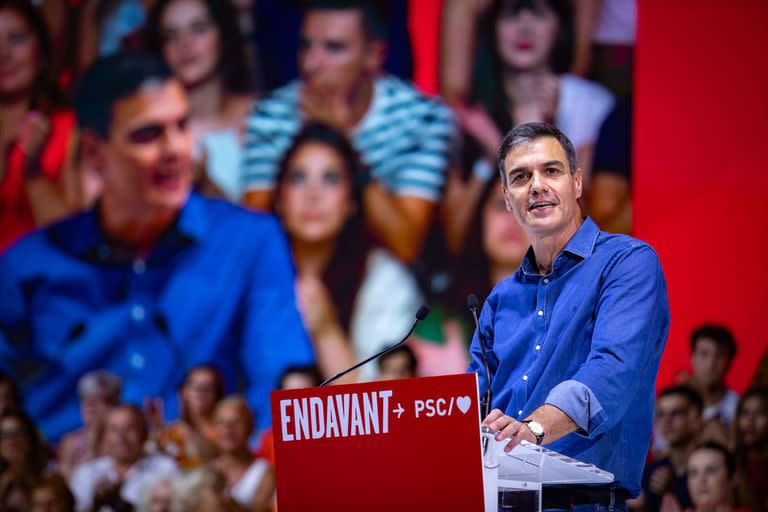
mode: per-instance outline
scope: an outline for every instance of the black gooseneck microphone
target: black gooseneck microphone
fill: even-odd
[[[467,306],[472,315],[478,335],[478,341],[481,348],[481,353],[486,375],[486,389],[483,395],[482,402],[483,420],[487,417],[490,412],[492,402],[491,381],[491,375],[487,357],[485,344],[479,326],[478,316],[479,306],[479,302],[477,297],[473,292],[467,296]]]
[[[333,376],[321,383],[320,386],[325,386],[344,376],[367,363],[388,353],[405,343],[418,324],[427,317],[430,312],[430,308],[426,305],[420,306],[415,315],[415,320],[407,334],[397,343],[388,347],[376,354]]]

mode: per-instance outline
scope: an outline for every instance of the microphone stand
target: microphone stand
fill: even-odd
[[[479,303],[476,294],[469,294],[467,298],[467,305],[469,310],[472,315],[478,335],[478,342],[481,348],[482,359],[486,375],[486,388],[481,401],[481,405],[483,413],[483,419],[487,418],[492,402],[491,377],[486,350],[485,344],[480,330],[478,317]],[[495,437],[488,427],[482,424],[481,429],[482,445],[483,463],[486,468],[493,468],[498,466],[493,448],[495,445]]]

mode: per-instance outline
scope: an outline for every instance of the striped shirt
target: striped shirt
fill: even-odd
[[[394,76],[384,76],[374,80],[374,92],[370,108],[355,130],[352,142],[370,171],[371,176],[397,196],[416,196],[432,201],[439,200],[455,136],[455,129],[451,111],[443,104],[427,97]],[[244,190],[268,190],[273,188],[280,161],[301,126],[299,103],[300,82],[294,81],[261,100],[247,121],[243,155],[242,176]]]

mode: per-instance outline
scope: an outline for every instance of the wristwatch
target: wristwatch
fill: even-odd
[[[534,435],[536,439],[536,444],[540,446],[545,436],[545,431],[542,425],[536,421],[531,419],[523,420],[522,423],[525,423]]]

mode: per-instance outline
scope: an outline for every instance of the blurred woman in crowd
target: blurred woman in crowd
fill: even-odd
[[[397,340],[407,331],[421,302],[416,282],[407,269],[382,249],[376,249],[365,229],[361,209],[363,172],[359,158],[344,135],[325,125],[312,123],[304,127],[296,136],[280,165],[273,208],[281,221],[290,241],[297,272],[297,295],[304,322],[314,342],[318,365],[324,377],[328,377],[350,366],[359,358],[365,358]],[[360,370],[365,379],[373,378],[375,367],[370,365]]]
[[[77,389],[80,402],[80,408],[83,425],[80,429],[65,435],[61,441],[59,449],[59,469],[67,478],[71,477],[73,470],[78,464],[95,458],[104,454],[101,446],[104,422],[108,410],[119,403],[122,386],[121,378],[111,373],[103,370],[96,370],[87,373],[79,379]]]
[[[17,506],[22,505],[18,510],[27,510],[31,491],[34,485],[42,478],[48,462],[48,453],[46,445],[32,420],[24,413],[17,411],[12,411],[4,414],[0,417],[0,499],[0,510],[5,510],[13,504]]]
[[[474,325],[468,325],[467,296],[472,293],[476,294],[481,305],[496,284],[512,275],[518,268],[530,244],[527,234],[516,220],[513,214],[506,209],[502,186],[498,179],[491,179],[485,184],[477,207],[471,216],[465,248],[461,255],[454,260],[451,281],[446,290],[435,298],[432,314],[417,331],[418,337],[411,344],[419,359],[419,375],[435,375],[465,371],[468,361],[468,348],[474,329]]]
[[[237,14],[229,0],[159,0],[150,11],[147,27],[148,43],[151,50],[161,54],[187,89],[190,103],[190,128],[196,140],[196,153],[204,172],[202,186],[204,190],[222,195],[235,202],[239,201],[242,190],[239,177],[241,134],[245,120],[255,100],[244,64],[244,53],[237,22]]]
[[[74,124],[72,112],[61,109],[64,102],[52,71],[52,53],[50,40],[45,23],[40,13],[29,0],[0,0],[0,251],[37,226],[56,220],[71,211],[76,200],[74,184],[65,180],[65,168],[70,161],[69,155]]]
[[[217,403],[223,397],[224,389],[222,377],[214,367],[206,365],[200,365],[189,370],[180,388],[180,419],[160,429],[154,438],[158,448],[170,456],[175,457],[180,467],[187,469],[195,467],[211,460],[216,453],[214,445],[214,423],[213,414]]]
[[[221,400],[216,407],[214,416],[215,442],[219,454],[212,463],[213,467],[224,475],[229,496],[236,502],[254,512],[267,510],[275,490],[274,470],[266,460],[254,457],[249,448],[249,439],[253,431],[253,412],[241,396],[230,396]]]
[[[762,388],[752,388],[743,395],[739,403],[734,424],[734,450],[737,474],[739,478],[738,494],[741,502],[749,506],[750,510],[757,511],[768,511],[768,489],[765,484],[768,480],[768,389]]]
[[[614,99],[604,87],[567,73],[572,59],[573,17],[570,0],[495,0],[490,9],[487,29],[480,33],[492,34],[493,78],[484,92],[477,87],[474,94],[477,105],[456,106],[457,119],[468,138],[464,165],[472,170],[466,180],[458,172],[451,173],[446,185],[444,219],[449,245],[458,251],[462,248],[468,220],[486,181],[496,176],[496,156],[504,134],[514,126],[529,122],[548,122],[557,126],[572,142],[587,183],[600,126],[613,107]]]

